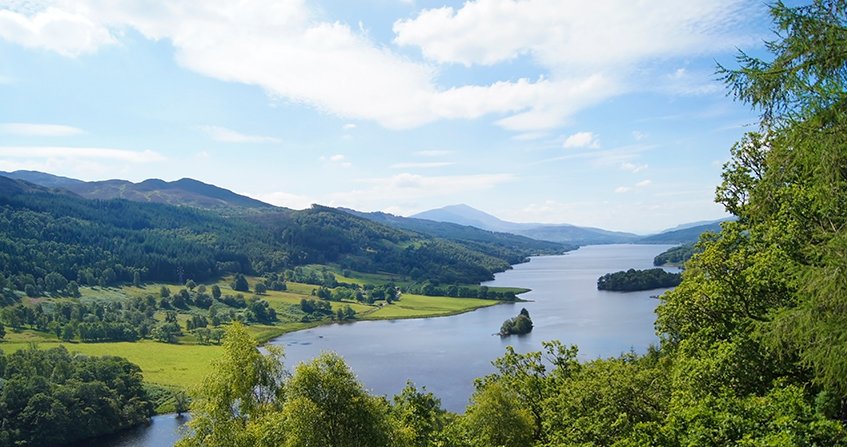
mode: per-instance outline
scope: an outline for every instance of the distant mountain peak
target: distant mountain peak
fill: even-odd
[[[141,202],[152,202],[209,209],[274,209],[274,206],[220,187],[189,178],[184,178],[170,182],[160,179],[154,178],[135,183],[125,180],[111,180],[88,182],[36,171],[17,171],[13,172],[0,172],[0,176],[24,181],[49,188],[60,188],[90,199],[123,199]]]

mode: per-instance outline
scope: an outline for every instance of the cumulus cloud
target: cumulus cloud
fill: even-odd
[[[563,145],[566,148],[587,148],[585,147],[595,148],[599,147],[599,142],[596,136],[590,132],[577,132],[567,137]]]
[[[152,40],[168,40],[179,64],[198,73],[225,81],[257,86],[271,95],[340,117],[374,121],[387,128],[411,128],[443,119],[474,119],[492,115],[497,125],[516,132],[547,130],[564,125],[574,113],[631,89],[627,71],[653,59],[731,49],[743,43],[744,24],[737,19],[752,8],[743,0],[657,0],[648,4],[623,0],[590,3],[558,0],[471,0],[456,10],[450,7],[423,10],[415,17],[394,23],[395,44],[419,48],[426,60],[415,60],[370,37],[365,29],[327,20],[317,7],[303,0],[255,0],[246,2],[177,0],[153,3],[142,0],[55,0],[41,10],[16,10],[0,5],[0,38],[28,47],[41,48],[74,58],[115,43],[130,29]],[[440,64],[493,65],[524,55],[531,57],[545,76],[520,79],[497,80],[485,85],[442,85],[439,79]]]
[[[52,137],[80,135],[85,133],[83,130],[72,126],[52,124],[28,123],[0,123],[0,133],[25,136],[47,136]]]
[[[628,192],[632,190],[632,187],[624,186],[620,186],[616,188],[615,188],[614,192],[617,193],[624,193]]]
[[[244,134],[234,130],[218,126],[204,125],[206,126],[199,126],[198,129],[205,133],[215,141],[233,143],[278,143],[282,141],[274,137]]]
[[[444,7],[424,10],[417,17],[394,22],[395,44],[419,47],[426,58],[443,63],[494,65],[527,54],[546,67],[592,70],[623,66],[643,59],[687,54],[692,51],[707,52],[731,48],[738,43],[743,18],[750,9],[744,0],[696,0],[683,3],[673,0],[657,0],[646,3],[623,0],[595,2],[552,0],[478,0],[465,2],[461,8]]]
[[[640,181],[635,184],[636,187],[645,187],[650,185],[651,183],[652,185],[652,181],[648,179],[647,179]]]
[[[71,11],[57,7],[49,7],[31,16],[7,9],[0,9],[0,38],[7,40],[26,47],[53,51],[65,56],[72,57],[95,51],[104,45],[112,44],[116,41],[106,25],[97,22],[83,11]]]

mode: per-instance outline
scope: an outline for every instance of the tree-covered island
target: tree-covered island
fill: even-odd
[[[613,273],[608,273],[600,277],[597,282],[597,286],[598,290],[616,291],[626,292],[648,290],[674,287],[680,284],[681,280],[681,275],[677,273],[671,273],[659,268],[640,270],[630,269],[626,271],[621,271]]]

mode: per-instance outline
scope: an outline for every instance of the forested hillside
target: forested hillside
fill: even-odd
[[[3,285],[15,290],[59,294],[68,293],[67,286],[110,285],[142,281],[183,282],[187,279],[203,281],[229,273],[264,274],[311,263],[332,263],[362,272],[385,272],[403,275],[415,280],[430,280],[448,283],[474,283],[491,278],[494,272],[509,269],[509,263],[522,260],[536,249],[533,245],[490,246],[474,241],[451,241],[389,227],[330,208],[316,206],[303,212],[281,209],[246,215],[222,216],[213,211],[151,203],[141,203],[123,200],[88,200],[62,190],[51,190],[21,181],[0,177],[0,273],[4,278]]]
[[[471,226],[447,222],[442,222],[424,219],[402,217],[379,212],[366,213],[342,208],[345,212],[396,228],[415,232],[460,243],[468,247],[497,257],[504,258],[512,264],[523,262],[528,255],[541,255],[560,254],[565,251],[577,249],[576,245],[533,239],[528,237],[510,233],[490,231]]]
[[[847,154],[847,1],[821,0],[806,6],[788,7],[779,2],[771,7],[778,40],[767,44],[774,57],[768,62],[740,54],[738,70],[719,69],[733,95],[761,112],[760,130],[747,135],[732,148],[732,159],[725,165],[716,200],[739,220],[724,223],[721,231],[702,240],[703,251],[688,260],[681,285],[661,297],[657,323],[660,345],[643,355],[631,354],[579,363],[576,349],[556,342],[547,344],[545,353],[518,353],[508,346],[504,356],[494,362],[495,373],[476,381],[476,391],[464,415],[446,415],[433,395],[409,387],[390,402],[367,394],[340,358],[328,354],[296,368],[292,377],[282,382],[267,379],[280,376],[278,362],[263,357],[237,325],[227,338],[227,355],[210,377],[195,403],[194,434],[180,442],[180,446],[256,445],[261,446],[571,446],[847,446]]]

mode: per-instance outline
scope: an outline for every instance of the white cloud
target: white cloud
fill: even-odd
[[[749,17],[751,7],[745,0],[694,0],[681,3],[675,0],[657,0],[646,3],[625,0],[594,2],[551,0],[478,0],[465,2],[461,8],[444,7],[424,10],[417,17],[394,22],[395,44],[419,47],[426,58],[443,63],[492,65],[528,54],[542,66],[575,70],[603,70],[647,59],[731,49],[744,39],[738,35],[743,32],[744,19]]]
[[[71,160],[82,159],[93,159],[119,161],[134,163],[146,163],[164,161],[165,157],[158,153],[150,150],[138,151],[108,148],[96,148],[49,146],[0,146],[0,157],[35,159],[67,159]]]
[[[425,169],[430,168],[436,168],[450,166],[456,164],[453,162],[407,162],[403,163],[397,163],[390,166],[393,169],[408,169],[421,168]]]
[[[649,136],[647,133],[637,130],[636,130],[632,132],[632,136],[636,141],[640,141],[645,139]]]
[[[652,181],[648,179],[646,179],[636,183],[635,186],[640,188],[648,186],[652,184]]]
[[[624,186],[620,186],[616,188],[615,188],[614,192],[617,193],[624,193],[628,192],[632,190],[632,187]]]
[[[632,71],[655,59],[732,49],[744,43],[742,19],[755,7],[743,0],[657,0],[648,4],[623,0],[612,2],[567,2],[560,0],[479,0],[465,3],[460,9],[444,8],[424,10],[415,18],[395,22],[396,44],[419,47],[429,62],[415,61],[374,40],[363,29],[325,20],[325,13],[304,0],[258,0],[247,2],[175,0],[167,2],[92,0],[57,0],[41,11],[0,10],[0,38],[29,47],[42,48],[73,57],[113,43],[130,28],[151,40],[168,40],[180,65],[207,76],[225,81],[257,86],[272,95],[340,117],[374,121],[388,128],[410,128],[443,119],[472,119],[494,115],[498,126],[522,133],[561,127],[576,112],[633,88]],[[528,54],[545,74],[540,79],[499,80],[486,85],[441,86],[437,63],[492,64],[513,59]]]
[[[590,132],[577,132],[567,137],[563,145],[566,148],[584,148],[586,147],[595,148],[599,147],[599,142],[596,136]]]
[[[72,136],[86,133],[83,130],[72,126],[51,124],[29,123],[0,123],[0,133],[27,136]]]
[[[351,130],[356,128],[358,126],[355,124],[351,123],[347,123],[342,126],[343,130]]]
[[[278,143],[282,141],[278,138],[266,136],[250,135],[244,134],[234,130],[218,126],[205,125],[203,126],[198,126],[198,129],[205,133],[215,141],[231,143]]]
[[[623,170],[628,171],[634,173],[638,173],[648,168],[648,164],[637,164],[630,162],[623,162],[620,167]]]
[[[7,40],[26,47],[53,51],[68,57],[74,57],[82,54],[94,52],[103,45],[112,44],[116,41],[106,26],[96,22],[83,11],[70,11],[56,7],[49,7],[30,16],[25,14],[6,9],[0,9],[0,38]]]
[[[352,166],[352,163],[348,161],[345,155],[341,154],[334,154],[329,156],[320,156],[319,160],[327,163],[333,165],[348,168]]]

